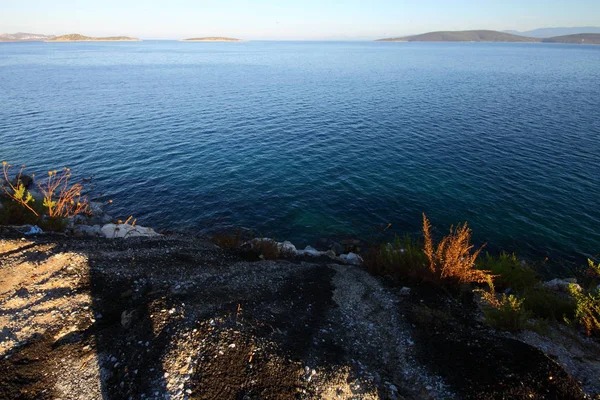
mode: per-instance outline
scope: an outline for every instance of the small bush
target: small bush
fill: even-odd
[[[487,253],[485,257],[479,259],[477,263],[477,268],[483,270],[489,271],[496,276],[494,283],[497,287],[503,290],[510,288],[519,293],[536,285],[539,281],[536,272],[530,267],[520,262],[514,254],[502,253],[496,257]]]
[[[401,238],[397,235],[393,242],[374,247],[369,250],[365,259],[365,267],[372,273],[378,275],[387,276],[397,281],[408,278],[411,279],[421,279],[426,277],[429,273],[427,266],[427,259],[422,249],[421,243],[414,241],[408,234]]]
[[[509,295],[503,294],[502,297],[495,306],[489,305],[483,308],[486,321],[489,325],[497,329],[515,332],[521,330],[525,327],[526,323],[530,316],[528,311],[523,306],[524,299],[520,299],[513,295]]]
[[[466,223],[450,228],[450,233],[441,240],[436,247],[433,242],[431,234],[431,225],[425,214],[423,214],[424,252],[429,262],[429,269],[438,279],[448,281],[460,283],[480,283],[487,282],[490,276],[489,271],[480,270],[475,268],[475,262],[482,249],[482,247],[472,252],[473,247],[470,243],[471,236],[471,232]]]
[[[71,172],[69,168],[64,168],[60,171],[49,171],[47,180],[42,183],[38,183],[38,186],[42,192],[44,197],[43,205],[47,208],[47,212],[50,217],[66,218],[80,214],[90,214],[89,201],[81,195],[83,188],[81,183],[70,184]]]
[[[10,172],[12,165],[2,161],[2,178],[0,184],[1,190],[7,200],[3,202],[3,210],[0,214],[0,224],[13,225],[35,224],[48,231],[65,231],[69,218],[79,214],[90,214],[89,202],[82,194],[83,187],[81,183],[70,183],[71,173],[67,167],[59,171],[49,171],[47,180],[36,183],[42,194],[43,202],[36,202],[32,194],[28,191],[26,186],[32,183],[33,179],[23,175],[24,165],[19,171],[13,180],[10,179]]]
[[[40,219],[39,216],[33,213],[28,209],[24,207],[20,204],[12,200],[8,199],[2,202],[3,207],[0,213],[0,225],[34,225],[38,223]],[[32,203],[31,207],[39,210],[38,203]]]
[[[566,318],[570,319],[573,318],[575,311],[575,301],[570,297],[558,294],[543,287],[535,286],[526,289],[519,293],[525,300],[523,305],[527,310],[532,312],[533,316],[539,318],[562,321]]]
[[[24,208],[28,210],[36,216],[40,215],[33,207],[34,199],[30,192],[27,191],[22,179],[25,166],[22,166],[12,182],[9,177],[10,170],[12,166],[5,161],[2,161],[2,168],[3,182],[1,182],[0,187],[7,197]]]
[[[491,326],[497,329],[515,332],[523,329],[531,315],[523,306],[525,299],[520,299],[516,296],[511,294],[503,294],[499,300],[492,280],[489,276],[487,282],[489,286],[489,291],[479,290],[482,294],[483,299],[486,303],[483,308],[486,323]]]
[[[575,300],[576,305],[575,314],[575,321],[585,329],[587,335],[589,336],[593,334],[597,335],[600,334],[600,290],[597,289],[590,292],[584,292],[576,284],[571,284],[569,287],[569,291]]]
[[[371,248],[365,260],[365,266],[372,273],[391,277],[397,281],[408,279],[426,280],[438,283],[450,283],[458,285],[486,282],[491,275],[487,272],[473,267],[481,249],[472,252],[473,247],[470,243],[471,231],[466,224],[450,229],[450,234],[445,237],[435,247],[430,233],[431,227],[428,219],[423,213],[423,224],[424,242],[415,242],[408,235],[403,238],[396,236],[394,242]]]

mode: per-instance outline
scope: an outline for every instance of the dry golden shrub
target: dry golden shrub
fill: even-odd
[[[470,244],[471,236],[471,230],[466,223],[458,225],[450,228],[450,233],[446,236],[435,247],[431,234],[431,225],[424,213],[423,216],[424,252],[429,261],[429,268],[436,278],[443,280],[451,280],[460,283],[482,283],[487,282],[490,276],[489,271],[479,270],[475,268],[475,262],[482,250],[484,246],[472,252],[474,246]]]
[[[63,217],[67,218],[79,214],[89,214],[90,212],[88,199],[82,196],[83,186],[79,183],[69,184],[71,173],[69,168],[65,168],[60,171],[48,171],[48,179],[44,182],[38,185],[43,194],[44,200],[43,205],[47,208],[49,217]]]

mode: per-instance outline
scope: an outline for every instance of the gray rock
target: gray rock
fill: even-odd
[[[411,289],[408,287],[404,287],[400,289],[399,294],[402,296],[409,296],[411,293]]]
[[[341,255],[340,258],[341,258],[348,263],[354,265],[360,265],[363,261],[362,257],[352,252],[349,253],[345,255]]]
[[[121,324],[124,328],[128,329],[132,325],[134,313],[135,313],[135,310],[129,311],[126,310],[122,312],[121,317]]]
[[[315,249],[311,246],[306,246],[304,250],[302,252],[298,252],[305,255],[314,256],[320,256],[322,253]]]
[[[128,224],[105,224],[101,229],[101,235],[109,239],[116,238],[144,237],[162,236],[151,228],[135,225],[137,226],[133,226]]]
[[[562,279],[557,278],[550,281],[543,283],[542,286],[546,288],[557,292],[561,292],[568,293],[569,291],[569,285],[574,284],[578,288],[576,289],[581,290],[581,286],[577,282],[576,278]]]
[[[296,248],[292,243],[288,241],[284,241],[283,243],[279,243],[277,244],[280,251],[280,252],[284,254],[284,255],[293,256],[297,255],[298,252]]]

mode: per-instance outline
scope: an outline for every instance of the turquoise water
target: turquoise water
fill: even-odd
[[[79,177],[93,175],[96,189],[115,201],[110,211],[118,217],[136,216],[140,224],[205,233],[229,227],[246,227],[268,235],[306,245],[325,235],[348,233],[370,238],[374,226],[392,223],[391,232],[418,232],[423,211],[442,232],[452,224],[468,219],[478,243],[489,242],[491,248],[554,258],[580,258],[600,252],[600,46],[518,44],[250,42],[237,44],[164,42],[128,43],[0,43],[0,158],[40,172],[68,164]]]

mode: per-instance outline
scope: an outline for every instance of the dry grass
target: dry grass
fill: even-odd
[[[466,283],[482,283],[487,282],[490,276],[489,271],[479,270],[475,268],[475,263],[484,246],[472,252],[474,246],[470,244],[471,236],[471,230],[466,223],[458,225],[450,228],[450,233],[446,236],[435,247],[431,233],[431,225],[424,213],[423,215],[424,252],[428,259],[430,272],[436,277],[442,280],[451,280],[461,284]]]
[[[49,171],[47,180],[43,183],[38,185],[44,196],[44,201],[43,205],[47,208],[48,214],[51,217],[68,218],[80,214],[90,214],[89,201],[81,195],[83,187],[80,183],[68,184],[71,177],[70,169],[65,168],[61,171]]]
[[[47,180],[37,184],[43,196],[43,207],[33,207],[34,199],[30,192],[27,191],[22,179],[23,175],[24,166],[22,166],[15,179],[13,184],[9,178],[11,165],[2,161],[2,167],[3,179],[6,183],[1,186],[5,194],[11,199],[38,217],[42,214],[45,214],[52,219],[68,218],[80,214],[91,214],[88,200],[82,195],[83,185],[79,183],[73,184],[69,182],[71,178],[71,172],[67,167],[60,171],[49,171]]]

